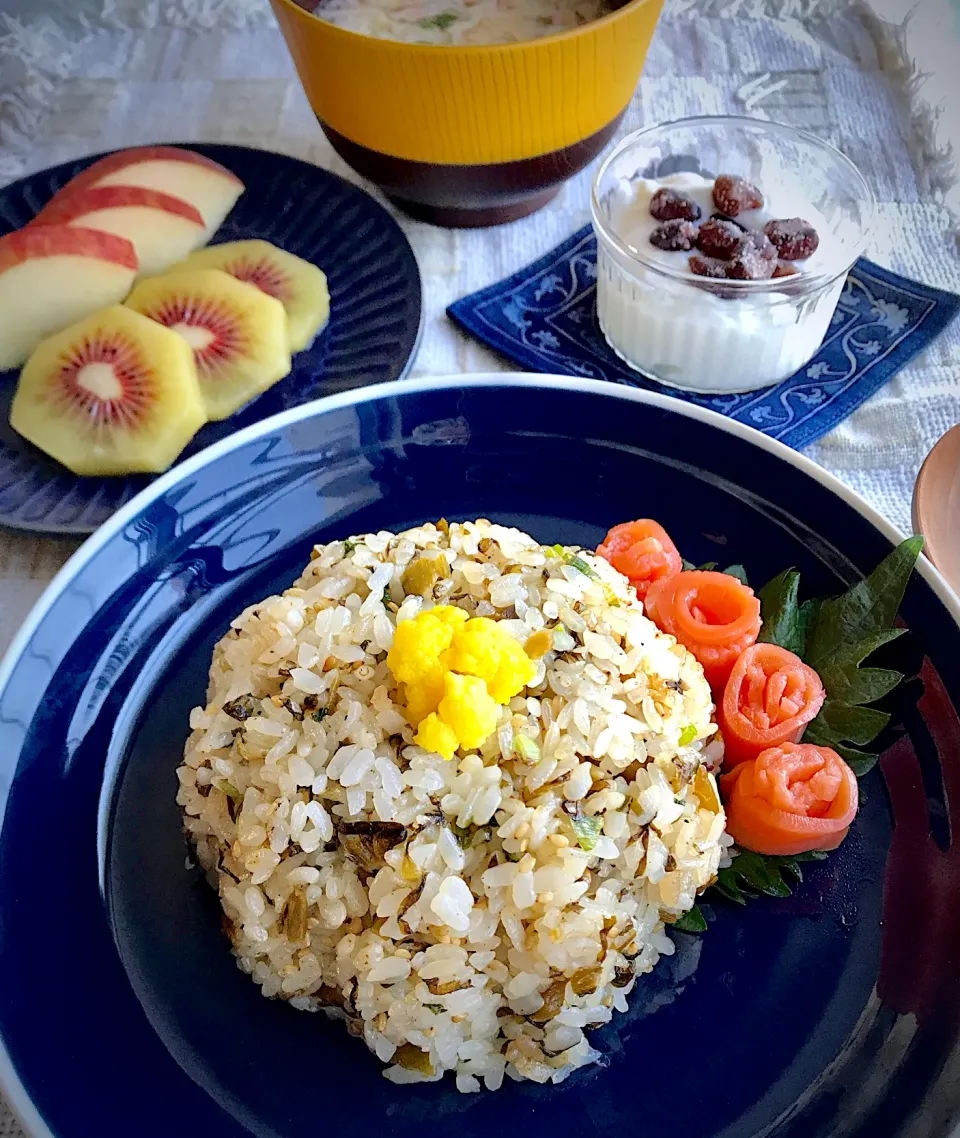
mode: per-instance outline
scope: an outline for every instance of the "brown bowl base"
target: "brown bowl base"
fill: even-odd
[[[354,170],[378,186],[397,207],[416,219],[449,228],[470,228],[494,226],[526,217],[551,202],[564,182],[585,168],[600,152],[615,133],[619,117],[588,138],[561,149],[527,159],[498,163],[467,165],[430,163],[393,157],[351,141],[321,120],[321,126],[336,151]]]
[[[492,227],[522,219],[536,212],[551,202],[559,194],[561,187],[556,186],[532,195],[514,203],[484,208],[465,208],[434,206],[411,201],[392,195],[387,195],[389,201],[413,219],[446,228],[479,228]]]

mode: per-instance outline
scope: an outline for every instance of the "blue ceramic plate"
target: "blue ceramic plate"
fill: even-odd
[[[212,243],[261,237],[321,267],[327,275],[331,302],[331,322],[311,347],[295,356],[290,375],[227,420],[205,425],[182,454],[186,458],[235,431],[276,413],[320,397],[371,384],[398,379],[407,372],[417,344],[421,319],[421,283],[415,257],[403,232],[387,211],[364,191],[329,172],[293,157],[239,146],[192,144],[188,147],[221,163],[242,178],[246,188]],[[9,411],[18,373],[0,371],[0,526],[41,533],[88,534],[152,481],[150,476],[79,478],[20,437],[9,425]],[[101,155],[47,169],[0,189],[0,236],[24,226],[72,177]]]
[[[812,865],[793,897],[709,908],[709,930],[699,937],[676,933],[677,951],[633,990],[630,1012],[593,1036],[606,1064],[576,1073],[558,1088],[508,1082],[497,1094],[458,1095],[451,1083],[395,1088],[381,1077],[381,1065],[339,1025],[266,1000],[231,961],[212,891],[185,863],[173,777],[192,705],[202,702],[211,647],[236,612],[293,579],[316,541],[431,519],[485,516],[527,529],[544,542],[595,544],[610,524],[642,513],[659,517],[691,560],[742,561],[755,582],[796,564],[814,593],[835,591],[878,562],[898,536],[856,497],[804,458],[740,425],[664,397],[576,379],[536,379],[498,375],[393,384],[298,408],[222,441],[163,477],[109,520],[64,569],[37,607],[0,670],[0,1081],[33,1138],[212,1138],[452,1134],[460,1138],[531,1132],[602,1138],[641,1133],[689,1138],[938,1138],[960,1117],[960,841],[960,604],[926,563],[912,580],[902,610],[911,634],[882,765],[863,782],[863,808],[847,841],[829,860]]]

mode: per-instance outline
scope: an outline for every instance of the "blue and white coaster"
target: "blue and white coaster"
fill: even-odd
[[[498,283],[457,301],[447,309],[450,317],[473,336],[531,372],[584,376],[658,390],[712,409],[755,428],[797,449],[815,441],[852,413],[946,328],[960,307],[960,296],[905,279],[862,258],[852,269],[827,336],[815,357],[803,369],[774,387],[746,394],[696,395],[664,387],[631,370],[608,346],[598,325],[596,313],[596,239],[589,225],[539,260]]]

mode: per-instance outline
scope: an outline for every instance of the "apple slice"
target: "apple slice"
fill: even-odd
[[[122,301],[129,291],[139,267],[133,243],[119,235],[76,226],[52,225],[25,229],[0,238],[0,371],[21,365],[44,338],[99,309]]]
[[[224,166],[193,151],[169,146],[148,146],[124,150],[110,155],[94,163],[72,179],[57,196],[66,196],[81,190],[105,186],[134,186],[174,195],[192,204],[203,217],[206,229],[205,240],[209,240],[219,227],[244,189],[244,183]]]
[[[112,186],[91,188],[53,199],[33,220],[28,228],[50,225],[72,225],[99,230],[126,238],[133,243],[139,263],[139,275],[144,276],[158,275],[204,243],[206,230],[203,217],[193,205],[175,196],[139,187]]]

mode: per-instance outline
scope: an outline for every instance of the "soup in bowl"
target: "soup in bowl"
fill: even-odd
[[[422,0],[315,0],[301,0],[320,18],[360,34],[403,42],[450,46],[519,43],[573,30],[611,13],[620,5],[604,0]]]
[[[298,0],[271,0],[312,108],[335,149],[356,171],[379,186],[400,208],[420,219],[447,226],[488,226],[525,216],[549,202],[566,180],[584,168],[612,137],[636,87],[663,0],[491,0]]]

